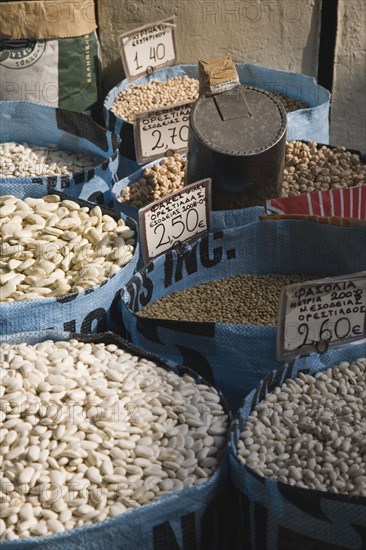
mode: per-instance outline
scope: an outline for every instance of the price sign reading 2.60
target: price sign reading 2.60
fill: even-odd
[[[176,63],[175,21],[173,17],[168,19],[135,29],[119,36],[120,51],[123,65],[126,74],[129,80],[133,80],[147,74],[151,74],[157,69],[172,65]]]
[[[207,179],[191,184],[161,200],[153,203],[139,210],[139,216],[141,231],[141,239],[144,258],[146,262],[163,253],[178,243],[182,243],[208,231],[210,227],[210,192],[211,180]]]
[[[330,348],[356,341],[366,338],[366,272],[340,277],[313,281],[287,286],[282,292],[280,305],[278,339],[277,345],[278,357],[287,360],[298,355],[302,355],[312,352],[323,352]]]
[[[156,110],[138,114],[135,121],[134,128],[135,146],[137,162],[144,163],[154,159],[162,157],[168,150],[183,151],[187,149],[189,126],[189,119],[191,110],[192,102],[188,103],[174,105],[170,107],[166,107]]]

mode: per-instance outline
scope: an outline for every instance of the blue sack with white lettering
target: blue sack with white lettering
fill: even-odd
[[[0,336],[24,332],[37,332],[41,330],[50,329],[83,333],[100,332],[107,330],[119,330],[119,315],[116,315],[116,304],[119,300],[120,291],[136,271],[140,253],[136,223],[122,214],[106,207],[100,206],[102,213],[110,216],[116,221],[122,218],[125,223],[136,234],[131,236],[135,241],[135,246],[130,261],[110,277],[100,283],[76,292],[60,295],[52,295],[51,288],[38,289],[49,292],[52,296],[39,292],[37,288],[29,287],[33,294],[33,299],[15,299],[15,288],[7,289],[6,297],[13,301],[4,301],[5,295],[5,284],[0,290]],[[58,261],[57,269],[61,260],[57,260],[58,251],[65,247],[64,258],[73,258],[74,252],[67,248],[70,241],[63,239],[64,235],[52,241],[44,241],[40,238],[32,244],[32,258],[35,266],[43,259],[54,263]],[[35,183],[4,184],[0,182],[0,195],[13,195],[21,199],[28,197],[40,198],[48,194],[42,185]],[[0,247],[0,263],[4,264],[0,271],[1,276],[11,271],[8,267],[9,257],[19,263],[29,257],[29,249],[25,241],[17,240],[10,256],[6,249],[9,245],[8,239],[4,239]],[[97,206],[93,203],[74,198],[72,199],[82,207],[86,207],[90,210]],[[49,194],[58,194],[62,200],[71,198],[67,195],[54,191]],[[45,279],[53,276],[45,273]],[[84,261],[84,267],[87,268],[88,263]],[[35,298],[34,294],[39,294],[39,298]]]
[[[243,274],[267,275],[272,274],[306,274],[312,276],[335,276],[366,270],[366,227],[342,227],[320,224],[309,221],[287,220],[282,221],[261,221],[234,228],[214,232],[180,248],[171,250],[156,259],[137,272],[122,291],[120,304],[121,312],[122,334],[135,345],[181,364],[187,365],[221,389],[232,410],[236,411],[244,395],[254,387],[268,371],[281,364],[276,358],[276,326],[265,326],[245,324],[182,321],[144,317],[136,314],[145,306],[164,296],[210,281]],[[230,295],[222,297],[223,301],[229,302],[235,299]]]
[[[89,169],[81,170],[71,173],[48,176],[32,176],[0,177],[0,183],[3,187],[6,183],[10,195],[13,186],[34,187],[38,186],[46,194],[56,190],[66,193],[71,196],[108,206],[111,200],[111,191],[114,184],[117,180],[119,138],[96,123],[88,116],[84,114],[23,101],[0,101],[0,143],[13,142],[20,144],[34,145],[47,148],[50,144],[60,151],[64,150],[79,154],[89,153],[94,159],[95,164]]]
[[[228,486],[230,480],[227,447],[226,443],[217,455],[218,465],[214,473],[200,484],[169,492],[147,504],[138,505],[110,518],[47,536],[35,536],[11,540],[1,540],[0,547],[4,550],[200,550],[221,550],[231,548],[231,530],[228,526],[230,520]],[[181,367],[133,347],[129,343],[112,333],[84,335],[57,332],[48,330],[43,332],[0,337],[0,344],[20,344],[25,342],[31,345],[47,340],[60,341],[76,339],[80,342],[113,345],[125,351],[127,356],[153,362],[159,367],[180,376],[190,375],[195,383],[207,386],[207,382],[185,367]],[[67,480],[67,490],[62,492],[65,503],[78,499],[83,504],[96,507],[103,489],[94,483],[83,485],[83,489],[76,493],[81,471],[77,473],[76,468],[70,467],[70,476]],[[120,484],[103,482],[103,486],[108,488],[108,500],[113,499],[118,503],[131,498],[132,503],[138,503],[133,498],[136,485],[128,475],[125,482]],[[134,397],[127,403],[120,402],[121,410],[130,416],[134,415],[135,433],[141,437],[150,432],[148,421],[139,419],[138,412],[145,399],[141,391],[138,406],[132,408]],[[47,491],[49,484],[45,483],[44,500],[50,499],[45,508],[50,511],[62,488],[56,485],[56,491]],[[113,418],[109,417],[111,421],[115,418],[118,401],[111,405],[103,403],[100,411],[106,413],[113,411]],[[176,421],[171,415],[172,431],[180,432],[181,419],[176,415]],[[37,410],[38,401],[33,401],[32,413],[35,418],[42,421]],[[228,429],[231,418],[224,400],[219,393],[221,406],[229,417]],[[93,402],[86,400],[82,406],[83,414],[89,411]],[[90,465],[95,465],[94,451],[83,461]],[[70,438],[64,438],[68,443],[61,443],[61,453],[70,442]],[[67,411],[68,395],[62,400],[63,408]],[[21,414],[18,424],[26,423],[27,417]],[[106,436],[109,428],[100,428],[99,432]],[[35,494],[43,485],[35,481]],[[133,463],[134,454],[132,450],[127,462]],[[100,455],[104,450],[105,440],[98,450]],[[66,462],[73,459],[65,452]],[[86,418],[95,429],[95,415],[93,422]],[[4,498],[7,503],[10,498],[8,493]],[[48,424],[48,429],[53,430],[55,426]],[[37,517],[43,519],[42,510]],[[75,506],[72,513],[78,515]],[[142,379],[141,388],[145,387]],[[76,477],[73,481],[73,470]],[[16,488],[17,482],[12,480]],[[77,432],[76,437],[82,432]]]
[[[262,402],[266,395],[281,387],[286,380],[297,378],[300,373],[314,375],[321,371],[338,366],[342,362],[352,362],[366,357],[366,343],[360,343],[329,351],[322,355],[312,354],[272,371],[246,396],[230,429],[229,449],[232,480],[238,491],[236,510],[238,515],[235,523],[237,530],[233,535],[236,541],[230,550],[364,550],[366,541],[366,496],[351,494],[341,491],[337,493],[303,487],[293,484],[282,482],[260,474],[249,467],[238,457],[238,444],[243,427],[256,405]],[[324,428],[343,422],[352,429],[352,425],[337,412],[334,400],[329,400],[330,408],[324,410]],[[307,415],[303,411],[298,423],[302,420],[299,438],[305,438],[312,433],[313,428],[304,424]],[[290,458],[284,460],[286,470],[288,461],[294,458],[294,453],[286,443],[286,452]],[[333,451],[329,450],[336,460],[345,464],[343,457],[337,459],[337,453],[341,451],[339,447]],[[322,445],[327,437],[323,432],[320,437],[312,438]],[[310,458],[310,448],[308,454],[302,450],[302,457]],[[348,442],[349,438],[341,435],[340,440]],[[321,465],[321,458],[315,467]],[[268,366],[274,366],[272,361]]]

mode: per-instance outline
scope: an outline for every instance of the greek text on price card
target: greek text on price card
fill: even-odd
[[[300,355],[304,355],[313,352],[320,352],[349,343],[366,339],[366,272],[362,272],[343,276],[290,285],[284,288],[281,293],[277,339],[277,355],[279,359],[288,360]]]
[[[162,199],[151,204],[139,210],[140,234],[143,256],[146,263],[175,246],[188,241],[210,231],[211,193],[211,179],[207,178],[194,183],[183,188]]]
[[[120,35],[118,39],[119,43],[122,62],[126,76],[130,80],[134,80],[144,75],[149,75],[158,69],[175,64],[177,60],[176,49],[175,26],[175,18],[172,17],[167,19],[141,27]]]
[[[190,113],[193,102],[183,103],[161,108],[156,110],[137,114],[134,125],[134,133],[136,156],[137,162],[141,164],[147,162],[156,158],[160,158],[169,151],[186,151],[188,142],[189,122]]]

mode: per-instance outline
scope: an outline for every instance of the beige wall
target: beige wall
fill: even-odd
[[[118,35],[134,28],[176,14],[178,26],[178,49],[180,62],[196,62],[200,58],[217,54],[229,53],[235,60],[255,63],[275,68],[302,72],[316,77],[319,41],[321,0],[97,0],[100,35],[103,57],[105,93],[124,77],[117,44]],[[366,79],[366,9],[364,0],[339,0],[338,28],[331,121],[331,143],[345,145],[366,151],[366,101],[365,97]]]
[[[334,72],[334,79],[332,103],[331,128],[331,142],[335,144],[343,144],[366,152],[366,8],[364,0],[339,0],[338,26]]]
[[[234,60],[250,62],[285,70],[300,71],[309,75],[316,75],[320,18],[320,0],[98,0],[99,29],[104,61],[104,76],[107,90],[123,78],[117,40],[119,34],[134,28],[176,14],[178,26],[178,49],[180,62],[197,62],[199,58],[218,54],[229,53]]]

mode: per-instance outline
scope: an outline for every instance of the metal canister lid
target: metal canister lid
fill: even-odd
[[[244,156],[258,154],[271,148],[283,137],[287,127],[287,117],[285,109],[281,102],[269,92],[250,86],[239,85],[234,89],[212,97],[200,97],[192,108],[190,119],[191,129],[199,140],[210,149],[223,154]]]

